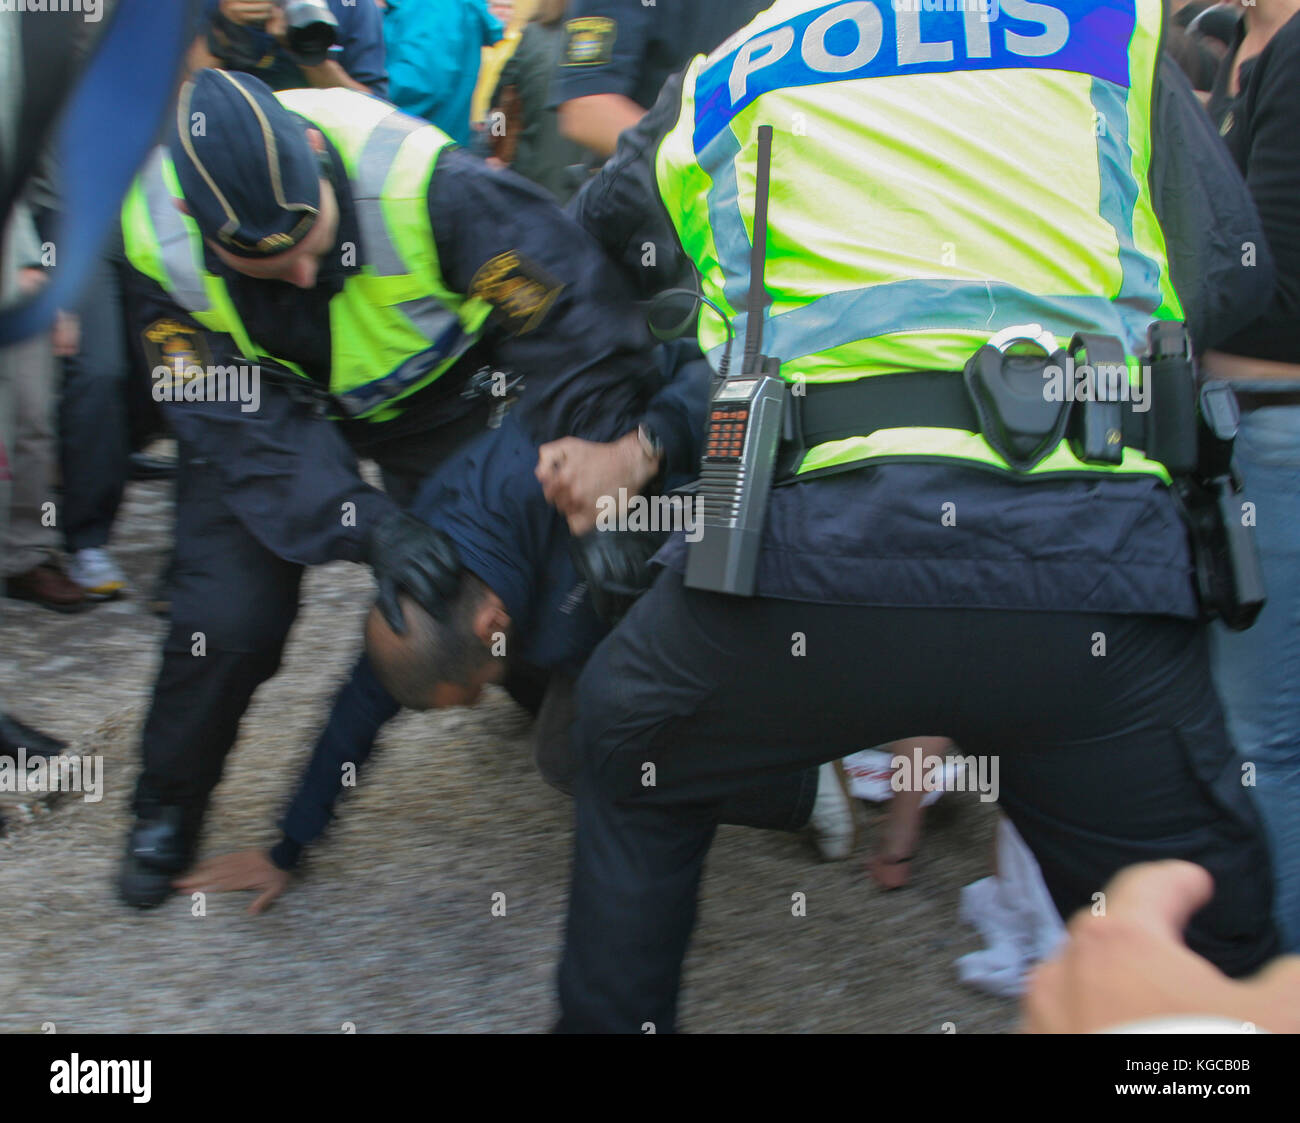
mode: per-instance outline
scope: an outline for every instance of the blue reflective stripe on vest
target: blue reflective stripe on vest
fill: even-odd
[[[851,343],[923,324],[929,328],[992,334],[1011,324],[1039,322],[1059,337],[1067,338],[1077,330],[1102,331],[1131,341],[1143,341],[1150,318],[1149,310],[1117,304],[1104,297],[1069,295],[1034,295],[1004,284],[974,284],[964,281],[908,280],[830,294],[800,308],[767,318],[763,351],[778,357],[785,363]],[[747,330],[747,313],[733,321],[737,340],[744,340]],[[709,356],[716,366],[725,348],[719,345]],[[859,371],[845,370],[846,378],[857,378]],[[1062,323],[1062,312],[1071,317],[1070,323]]]
[[[708,153],[701,158],[701,163],[710,173],[713,185],[707,196],[710,224],[721,265],[727,272],[724,278],[724,292],[728,303],[733,310],[745,308],[749,289],[749,271],[751,243],[740,207],[737,166],[741,143],[731,130],[724,130],[711,143]],[[728,267],[743,266],[734,272]]]
[[[399,396],[437,366],[454,356],[465,351],[473,340],[465,334],[458,318],[451,316],[452,321],[431,347],[404,361],[398,368],[382,378],[365,384],[336,397],[349,415],[356,417]]]
[[[700,153],[746,107],[761,95],[777,89],[809,86],[852,79],[941,72],[1042,68],[1078,72],[1124,87],[1129,83],[1128,45],[1137,26],[1135,0],[1055,0],[1051,4],[1012,0],[993,0],[989,11],[922,11],[922,0],[858,0],[821,6],[761,32],[705,68],[698,82],[694,149]]]
[[[452,327],[461,328],[461,322],[457,313],[449,309],[440,301],[435,298],[429,297],[403,302],[396,305],[412,323],[420,333],[428,339],[438,341],[437,346],[445,339],[448,328]]]
[[[1116,301],[1135,305],[1150,320],[1160,304],[1139,294],[1160,294],[1160,265],[1136,248],[1133,219],[1139,191],[1132,174],[1127,90],[1105,81],[1093,80],[1090,98],[1098,115],[1097,136],[1098,160],[1101,176],[1100,216],[1113,227],[1118,243],[1122,282]],[[1141,325],[1141,338],[1145,339],[1145,325]]]

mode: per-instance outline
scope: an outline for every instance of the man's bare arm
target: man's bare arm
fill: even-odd
[[[571,100],[559,105],[559,121],[561,132],[569,139],[607,158],[615,152],[619,136],[627,129],[634,127],[645,114],[645,110],[631,99],[619,94],[597,94]]]
[[[220,68],[221,64],[208,48],[206,36],[202,35],[197,37],[187,53],[186,60],[186,78],[192,77],[198,70],[213,68]]]
[[[313,88],[345,88],[366,94],[371,94],[370,88],[351,77],[338,62],[328,58],[325,62],[315,66],[306,66],[300,65],[300,69]]]

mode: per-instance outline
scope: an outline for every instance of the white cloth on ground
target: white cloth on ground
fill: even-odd
[[[1023,995],[1032,966],[1054,955],[1066,936],[1065,927],[1049,895],[1035,857],[1009,820],[999,815],[996,840],[998,873],[963,887],[959,911],[960,919],[978,930],[986,948],[960,957],[955,963],[962,982],[1007,998]]]

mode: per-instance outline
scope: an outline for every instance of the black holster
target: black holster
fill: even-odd
[[[1064,403],[1046,401],[1038,381],[1049,365],[1061,367],[1067,355],[1058,352],[1044,360],[1017,360],[986,344],[965,367],[964,382],[985,439],[1017,472],[1033,469],[1065,435],[1078,459],[1090,464],[1122,464],[1124,447],[1137,448],[1166,467],[1190,535],[1198,594],[1203,614],[1237,631],[1251,627],[1265,603],[1265,590],[1254,532],[1254,519],[1232,456],[1240,416],[1234,392],[1226,382],[1199,383],[1190,339],[1183,323],[1161,320],[1150,325],[1144,375],[1150,407],[1144,418],[1121,404],[1130,398],[1121,381],[1128,379],[1124,345],[1117,339],[1080,333],[1071,341],[1068,358],[1085,352],[1094,374],[1089,400],[1072,401],[1073,389],[1067,386]]]
[[[1253,624],[1265,602],[1265,590],[1251,514],[1233,458],[1240,413],[1232,387],[1218,380],[1199,384],[1192,347],[1184,324],[1159,320],[1149,327],[1147,360],[1153,406],[1147,431],[1147,456],[1164,464],[1171,474],[1174,491],[1190,534],[1198,596],[1205,618],[1221,620],[1231,630],[1245,630]]]
[[[1244,496],[1243,483],[1232,457],[1240,413],[1231,387],[1225,382],[1209,381],[1202,386],[1199,394],[1200,450],[1196,472],[1173,481],[1191,535],[1197,588],[1202,609],[1207,618],[1221,620],[1226,627],[1236,631],[1246,630],[1255,622],[1267,598],[1254,530],[1253,509]]]
[[[1044,392],[1043,372],[1051,365],[1064,368],[1066,354],[1058,351],[1046,358],[1022,358],[1005,355],[996,346],[985,344],[968,361],[963,373],[967,393],[978,419],[979,429],[990,446],[1016,471],[1027,472],[1036,466],[1058,445],[1065,434],[1071,415],[1070,400],[1051,401]]]

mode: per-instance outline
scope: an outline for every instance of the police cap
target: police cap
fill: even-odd
[[[204,234],[234,256],[260,258],[288,252],[308,234],[319,214],[322,164],[307,138],[305,120],[283,107],[267,85],[252,75],[209,69],[198,71],[181,91],[169,148],[189,211]]]

